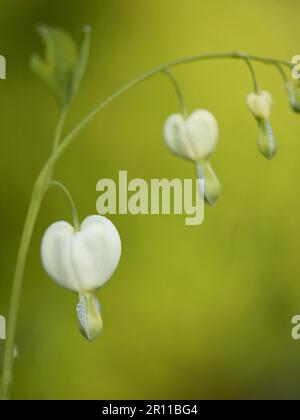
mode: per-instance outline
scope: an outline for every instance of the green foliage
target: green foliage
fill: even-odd
[[[80,48],[78,48],[72,37],[66,31],[55,27],[39,26],[38,31],[43,41],[45,48],[45,59],[41,58],[38,54],[34,54],[31,58],[30,63],[32,69],[51,89],[57,98],[62,107],[70,103],[78,91],[80,83],[84,75],[88,60],[90,44],[90,28],[84,26]]]

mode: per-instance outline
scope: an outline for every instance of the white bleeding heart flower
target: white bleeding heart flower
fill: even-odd
[[[207,158],[215,151],[218,141],[219,132],[218,128],[218,124],[214,116],[209,111],[203,110],[195,110],[186,120],[182,114],[174,114],[167,119],[164,129],[164,134],[165,142],[172,152],[182,157],[196,162]]]
[[[257,120],[259,128],[258,145],[259,150],[263,156],[270,160],[274,157],[277,151],[277,143],[274,137],[272,128],[270,122],[271,111],[273,103],[272,97],[270,93],[265,91],[258,93],[250,93],[247,98],[247,104],[250,111],[254,116]]]
[[[110,278],[116,269],[121,255],[121,242],[119,234],[113,223],[104,217],[97,215],[86,218],[81,225],[80,230],[76,231],[72,225],[63,221],[55,223],[48,228],[43,238],[41,251],[44,268],[51,278],[61,286],[79,294],[79,301],[77,312],[81,329],[87,339],[92,340],[98,336],[102,329],[102,321],[100,311],[100,305],[95,297],[94,292],[105,284]]]
[[[50,277],[60,285],[78,293],[90,292],[99,289],[112,276],[119,262],[121,251],[121,241],[118,232],[113,223],[104,217],[96,215],[87,217],[81,225],[80,231],[76,232],[72,225],[64,221],[58,222],[50,226],[45,233],[42,243],[42,260],[45,268]]]
[[[265,120],[269,120],[273,103],[273,101],[272,97],[270,93],[266,91],[262,91],[261,93],[250,93],[247,98],[247,102],[248,106],[249,109],[256,118],[264,119]]]
[[[196,110],[187,118],[180,114],[171,115],[166,121],[164,128],[164,135],[165,143],[172,152],[181,157],[187,159],[196,163],[197,175],[199,179],[204,179],[204,195],[206,203],[213,205],[219,197],[221,193],[221,185],[208,159],[216,149],[218,142],[219,130],[217,121],[213,114],[206,110]],[[203,191],[199,191],[202,197]]]

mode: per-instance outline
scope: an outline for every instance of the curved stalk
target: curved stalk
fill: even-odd
[[[26,219],[22,236],[18,253],[12,289],[10,306],[8,318],[8,322],[7,339],[5,345],[2,380],[0,398],[4,400],[9,399],[12,385],[12,374],[14,355],[15,335],[19,309],[25,267],[32,236],[41,204],[47,189],[48,173],[42,172],[35,184],[32,195]]]
[[[170,71],[166,69],[162,73],[166,75],[169,79],[173,85],[181,108],[181,111],[185,118],[187,118],[189,114],[185,99],[183,94],[176,79]]]
[[[113,93],[97,106],[79,122],[65,138],[47,163],[48,166],[57,162],[68,147],[69,147],[77,136],[94,118],[96,116],[115,100],[134,87],[168,69],[182,65],[199,61],[222,59],[236,59],[245,60],[245,56],[250,60],[260,62],[267,65],[276,65],[281,64],[292,68],[293,64],[287,61],[278,59],[259,57],[261,56],[250,55],[240,52],[231,52],[227,53],[208,53],[179,59],[159,66],[137,78],[132,80]]]
[[[247,55],[245,55],[244,59],[250,71],[253,83],[254,88],[254,92],[257,94],[259,94],[259,87],[258,82],[257,80],[255,71],[251,61]]]
[[[44,197],[47,191],[53,172],[54,166],[50,165],[42,170],[36,181],[32,194],[23,230],[21,241],[19,247],[12,288],[10,305],[9,309],[8,320],[7,338],[5,343],[2,378],[0,390],[0,399],[5,400],[9,399],[12,385],[13,368],[14,358],[14,351],[16,328],[19,310],[25,268],[32,236],[40,208]],[[67,112],[66,108],[61,111],[54,137],[53,148],[53,152],[56,150],[60,140]]]
[[[68,189],[61,183],[57,181],[51,181],[49,185],[49,187],[55,187],[59,188],[63,191],[67,198],[71,207],[72,214],[74,227],[76,231],[79,231],[80,229],[80,223],[79,214],[76,206],[72,196]]]
[[[277,63],[276,67],[277,67],[279,72],[282,77],[284,82],[286,83],[290,80],[289,79],[284,70],[281,64]]]
[[[69,108],[69,106],[65,106],[62,110],[60,115],[58,123],[56,129],[53,142],[53,150],[51,151],[55,152],[55,151],[59,145],[59,143],[61,139],[63,129],[67,115]]]

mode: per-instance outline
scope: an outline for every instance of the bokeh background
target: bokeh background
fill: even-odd
[[[190,109],[204,107],[212,111],[219,120],[221,135],[219,148],[213,158],[213,164],[222,182],[224,195],[215,207],[207,209],[205,223],[198,227],[185,227],[183,216],[112,216],[124,241],[121,264],[112,279],[100,292],[105,328],[99,340],[91,344],[84,341],[77,329],[75,309],[77,297],[53,284],[43,271],[40,261],[40,241],[46,227],[59,219],[70,220],[70,211],[60,191],[51,191],[45,200],[36,229],[27,267],[17,337],[20,358],[16,361],[13,397],[21,399],[185,399],[299,398],[300,393],[300,342],[291,340],[291,318],[300,312],[299,212],[300,208],[300,117],[290,111],[280,75],[276,69],[259,64],[255,66],[261,87],[272,92],[275,102],[271,122],[281,150],[274,161],[268,162],[258,154],[256,146],[257,125],[245,106],[245,97],[253,89],[246,65],[235,60],[198,63],[178,68],[174,73],[180,82]],[[28,62],[31,52],[43,50],[34,26],[41,22],[63,26],[79,39],[81,26],[89,22],[93,28],[91,58],[86,76],[67,122],[66,131],[101,100],[128,80],[163,62],[182,56],[210,51],[244,50],[251,53],[288,59],[299,52],[298,33],[300,6],[297,0],[184,0],[47,0],[0,0],[0,51],[7,59],[7,81],[1,81],[0,120],[1,129],[0,186],[1,207],[0,278],[0,313],[7,314],[12,279],[18,244],[33,183],[50,150],[54,127],[58,116],[56,104],[46,87],[30,72]],[[177,100],[171,85],[165,77],[158,76],[123,96],[93,121],[59,163],[55,177],[64,182],[73,193],[82,216],[95,213],[97,180],[104,177],[117,179],[118,170],[126,169],[130,178],[194,177],[194,169],[192,165],[171,155],[162,142],[162,125],[168,115],[179,110]]]

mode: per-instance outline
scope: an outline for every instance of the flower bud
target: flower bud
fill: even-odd
[[[259,128],[258,146],[259,150],[263,156],[264,156],[269,160],[270,160],[276,155],[277,149],[278,149],[276,140],[274,137],[271,125],[270,125],[269,121],[266,121],[260,120],[258,124]]]
[[[93,292],[101,287],[107,282],[114,272],[119,262],[121,254],[121,242],[120,237],[116,228],[109,220],[99,215],[86,218],[83,222],[78,232],[67,222],[57,222],[48,228],[43,238],[41,251],[43,264],[46,271],[52,279],[60,285],[79,294],[80,300],[77,310],[81,330],[86,338],[90,340],[94,339],[100,332],[102,328],[102,321],[100,311],[100,306]]]
[[[186,119],[180,114],[174,114],[167,119],[164,129],[164,135],[165,141],[169,149],[174,153],[186,159],[194,161],[199,161],[203,159],[207,159],[215,150],[218,142],[218,136],[219,132],[218,128],[218,124],[214,116],[209,112],[205,110],[197,110]]]
[[[247,101],[248,107],[250,111],[256,118],[260,119],[269,120],[271,114],[271,110],[273,102],[271,94],[268,92],[264,91],[258,94],[254,93],[250,93],[247,98]]]
[[[204,179],[204,196],[206,203],[212,206],[217,201],[221,194],[221,186],[220,182],[213,169],[209,161],[204,161],[196,164],[197,175],[198,179]]]
[[[253,114],[256,119],[258,123],[259,132],[258,141],[258,148],[261,154],[269,160],[273,158],[276,154],[277,150],[277,146],[276,141],[274,137],[271,125],[269,121],[273,102],[271,94],[268,92],[264,91],[258,94],[254,93],[250,93],[247,98],[247,102],[249,110]]]
[[[288,81],[286,84],[286,91],[288,95],[289,100],[291,107],[296,113],[300,113],[300,94],[299,90],[300,86],[299,83],[296,83],[292,81]]]
[[[96,297],[93,293],[86,293],[83,295],[79,295],[79,302],[76,309],[78,319],[79,323],[79,328],[82,334],[87,340],[92,341],[99,336],[102,330],[103,326],[101,315],[101,307]]]

